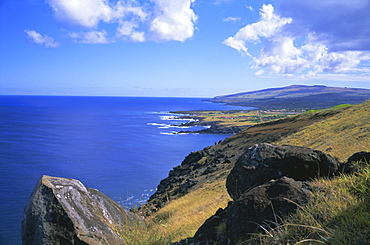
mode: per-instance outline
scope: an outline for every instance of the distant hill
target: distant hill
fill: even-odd
[[[340,104],[359,104],[364,102],[370,98],[370,89],[348,88],[330,87],[319,85],[312,86],[298,85],[292,85],[292,86],[276,88],[271,88],[222,96],[218,96],[208,101],[219,103],[225,103],[231,105],[254,107],[261,109],[290,109],[305,110],[330,108]]]

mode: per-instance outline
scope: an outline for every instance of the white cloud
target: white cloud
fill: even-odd
[[[231,22],[235,23],[241,20],[241,18],[239,17],[226,17],[228,18],[224,18],[223,21],[226,22]]]
[[[250,6],[247,6],[245,7],[251,11],[253,11],[254,10],[252,6],[248,5]]]
[[[260,42],[260,37],[268,38],[274,35],[284,26],[292,22],[292,18],[283,18],[279,16],[274,13],[274,7],[270,4],[268,5],[263,5],[260,11],[260,21],[246,26],[238,31],[233,37],[230,37],[222,43],[233,48],[245,54],[250,55],[246,46],[246,42],[256,42],[254,43]]]
[[[44,36],[37,32],[33,30],[27,30],[29,29],[25,30],[24,30],[28,37],[30,41],[35,43],[46,47],[47,48],[55,48],[61,45],[59,44],[61,43],[56,42],[53,38],[46,35],[44,35]]]
[[[164,41],[175,40],[180,41],[184,41],[189,38],[193,36],[194,30],[194,24],[197,19],[197,17],[194,12],[191,8],[191,4],[195,1],[193,0],[151,0],[156,4],[157,8],[155,15],[156,16],[153,20],[150,27],[150,31],[154,33],[155,37],[159,40]]]
[[[292,39],[287,37],[281,37],[279,38],[275,38],[269,41],[267,41],[265,46],[258,56],[254,60],[255,64],[254,68],[269,68],[273,73],[288,74],[292,74],[300,71],[308,65],[306,60],[301,57],[302,51],[294,46]]]
[[[91,44],[106,44],[112,42],[105,36],[107,36],[107,32],[103,30],[104,31],[96,31],[78,32],[79,33],[74,32],[69,34],[70,37],[75,41],[80,43]]]
[[[116,32],[117,37],[121,38],[125,40],[127,39],[131,40],[135,42],[144,42],[145,40],[145,36],[144,32],[136,31],[138,24],[132,21],[120,21],[119,27],[117,29],[117,34]]]
[[[149,40],[164,41],[176,40],[177,41],[184,41],[193,36],[195,28],[194,25],[197,17],[191,7],[194,0],[147,0],[142,3],[135,0],[68,0],[46,0],[53,10],[57,18],[62,21],[88,29],[92,29],[96,32],[87,32],[87,34],[99,34],[95,29],[101,26],[98,24],[104,23],[114,27],[116,29],[115,38],[109,41],[124,40],[129,40],[137,42],[141,42]],[[104,39],[101,34],[98,43]]]
[[[369,70],[366,66],[370,61],[370,38],[364,34],[370,33],[370,27],[362,25],[357,21],[350,22],[355,19],[353,14],[336,16],[331,13],[341,13],[348,7],[348,13],[355,9],[360,16],[364,16],[360,7],[370,10],[370,4],[363,5],[363,0],[354,1],[355,6],[349,6],[350,2],[345,0],[341,2],[326,0],[320,2],[309,0],[303,2],[286,0],[282,6],[289,9],[285,4],[291,3],[300,14],[279,10],[287,18],[276,15],[272,5],[263,5],[260,12],[260,21],[250,24],[241,29],[233,36],[225,40],[224,44],[250,56],[254,63],[252,67],[258,71],[254,74],[260,76],[268,72],[285,76],[294,76],[302,78],[339,78],[343,80],[345,76],[358,80],[362,77],[369,77]],[[254,57],[249,53],[249,49],[257,43],[261,43],[263,47]],[[344,20],[348,21],[347,25],[360,30],[354,30],[354,39],[342,24]],[[322,13],[319,18],[321,26],[316,26],[318,12]],[[364,32],[361,38],[356,38],[356,34],[362,30]],[[370,24],[370,17],[365,17],[364,22]],[[337,24],[339,25],[338,29],[344,33],[337,33]],[[330,13],[324,15],[328,8]],[[292,17],[286,13],[292,13]],[[300,5],[301,9],[296,6]]]
[[[66,20],[79,25],[92,28],[97,26],[100,21],[109,22],[112,20],[115,14],[113,8],[109,5],[107,1],[103,0],[66,0],[46,0],[52,7],[57,17],[62,20]]]

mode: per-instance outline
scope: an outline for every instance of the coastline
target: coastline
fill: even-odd
[[[170,125],[170,127],[185,128],[198,127],[202,127],[202,129],[196,130],[182,130],[178,132],[174,132],[173,134],[218,134],[233,135],[250,127],[256,124],[282,118],[300,113],[295,111],[281,110],[276,110],[272,111],[268,110],[233,110],[205,111],[195,110],[193,111],[170,111],[174,116],[168,116],[169,120],[188,121],[183,123]]]

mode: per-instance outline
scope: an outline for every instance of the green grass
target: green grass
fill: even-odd
[[[352,106],[354,105],[348,104],[342,104],[335,106],[330,109],[332,109],[343,108]],[[326,109],[319,109],[317,110],[310,110],[303,112],[306,113],[313,113],[325,110]]]

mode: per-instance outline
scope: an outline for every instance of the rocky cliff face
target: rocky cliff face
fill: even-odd
[[[125,242],[116,231],[120,227],[124,226],[129,219],[134,219],[134,217],[120,205],[113,201],[97,190],[93,189],[87,189],[80,181],[71,179],[43,176],[37,184],[32,193],[24,212],[22,223],[22,241],[24,245],[47,244],[53,244],[57,245],[72,244],[80,245],[87,244],[125,244]]]

